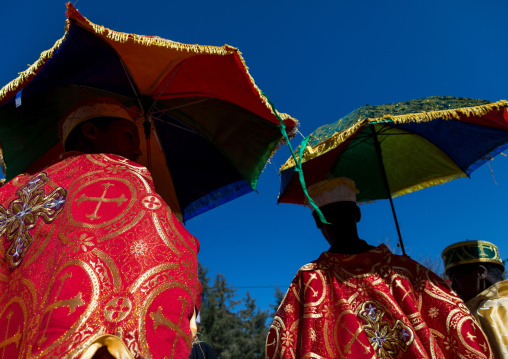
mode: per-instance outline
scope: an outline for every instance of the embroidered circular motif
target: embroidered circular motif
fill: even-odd
[[[266,343],[266,352],[265,356],[270,359],[275,358],[282,357],[286,350],[286,346],[289,342],[291,337],[286,332],[285,328],[284,323],[281,318],[275,317],[273,323],[270,328],[267,338]],[[279,353],[277,343],[281,341],[280,334],[281,332],[284,332],[285,338],[281,350],[283,352]],[[295,327],[297,328],[295,330],[299,327]]]
[[[303,288],[302,292],[298,292],[294,286],[292,289],[296,298],[304,307],[314,307],[320,305],[325,298],[327,294],[326,280],[322,273],[317,271],[318,272],[305,272],[302,287]]]
[[[131,182],[121,178],[100,178],[86,182],[75,190],[71,199],[71,206],[68,206],[68,216],[72,225],[81,227],[96,228],[101,228],[112,224],[119,220],[124,219],[135,202],[132,198],[136,198],[136,191]]]
[[[132,303],[130,299],[125,297],[116,297],[109,301],[105,306],[104,313],[107,320],[111,322],[119,322],[127,317],[130,312],[132,308]]]
[[[154,196],[147,196],[142,199],[142,203],[145,208],[152,210],[156,210],[160,208],[162,204],[159,198],[158,198]]]

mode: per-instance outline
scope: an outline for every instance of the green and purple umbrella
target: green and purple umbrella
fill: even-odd
[[[311,134],[302,155],[301,164],[307,187],[327,178],[346,177],[353,179],[360,192],[357,196],[357,202],[366,202],[381,199],[388,199],[461,177],[469,177],[472,172],[508,147],[508,101],[492,102],[481,100],[451,97],[429,97],[415,100],[384,105],[361,107],[334,123],[320,127]],[[299,179],[294,159],[290,158],[281,168],[281,189],[278,202],[303,204],[307,202]]]

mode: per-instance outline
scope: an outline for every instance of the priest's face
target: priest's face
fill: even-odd
[[[94,149],[96,153],[110,153],[119,155],[127,158],[135,162],[141,155],[139,134],[136,125],[131,121],[124,119],[119,119],[110,123],[106,128],[102,129],[98,128],[94,142]]]
[[[464,302],[466,302],[474,297],[482,291],[481,280],[481,275],[478,270],[474,267],[460,265],[451,268],[446,271],[447,275],[451,281],[451,287]]]

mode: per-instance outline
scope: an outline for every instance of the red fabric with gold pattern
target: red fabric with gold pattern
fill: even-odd
[[[443,280],[427,269],[407,257],[392,254],[386,246],[382,245],[372,250],[358,255],[344,255],[324,252],[318,260],[300,268],[276,314],[266,342],[266,358],[481,358],[492,358],[489,345],[483,333],[463,303],[449,288]]]
[[[79,155],[62,161],[33,176],[20,175],[0,189],[0,232],[2,236],[1,252],[3,259],[0,275],[0,358],[79,358],[84,349],[100,335],[111,334],[121,339],[135,358],[188,358],[191,347],[190,321],[194,307],[200,304],[200,284],[197,278],[197,264],[198,241],[186,231],[155,191],[147,169],[116,155]]]

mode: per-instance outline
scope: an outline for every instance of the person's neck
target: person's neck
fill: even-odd
[[[336,236],[332,241],[331,247],[328,251],[333,253],[346,254],[357,254],[362,253],[374,248],[365,241],[359,238],[358,234],[355,230],[350,232],[341,232],[340,236]]]
[[[358,233],[356,224],[352,225],[338,224],[336,225],[327,225],[324,228],[323,234],[328,241],[328,242],[333,243],[340,242],[345,243],[348,241],[355,241],[360,240]]]

